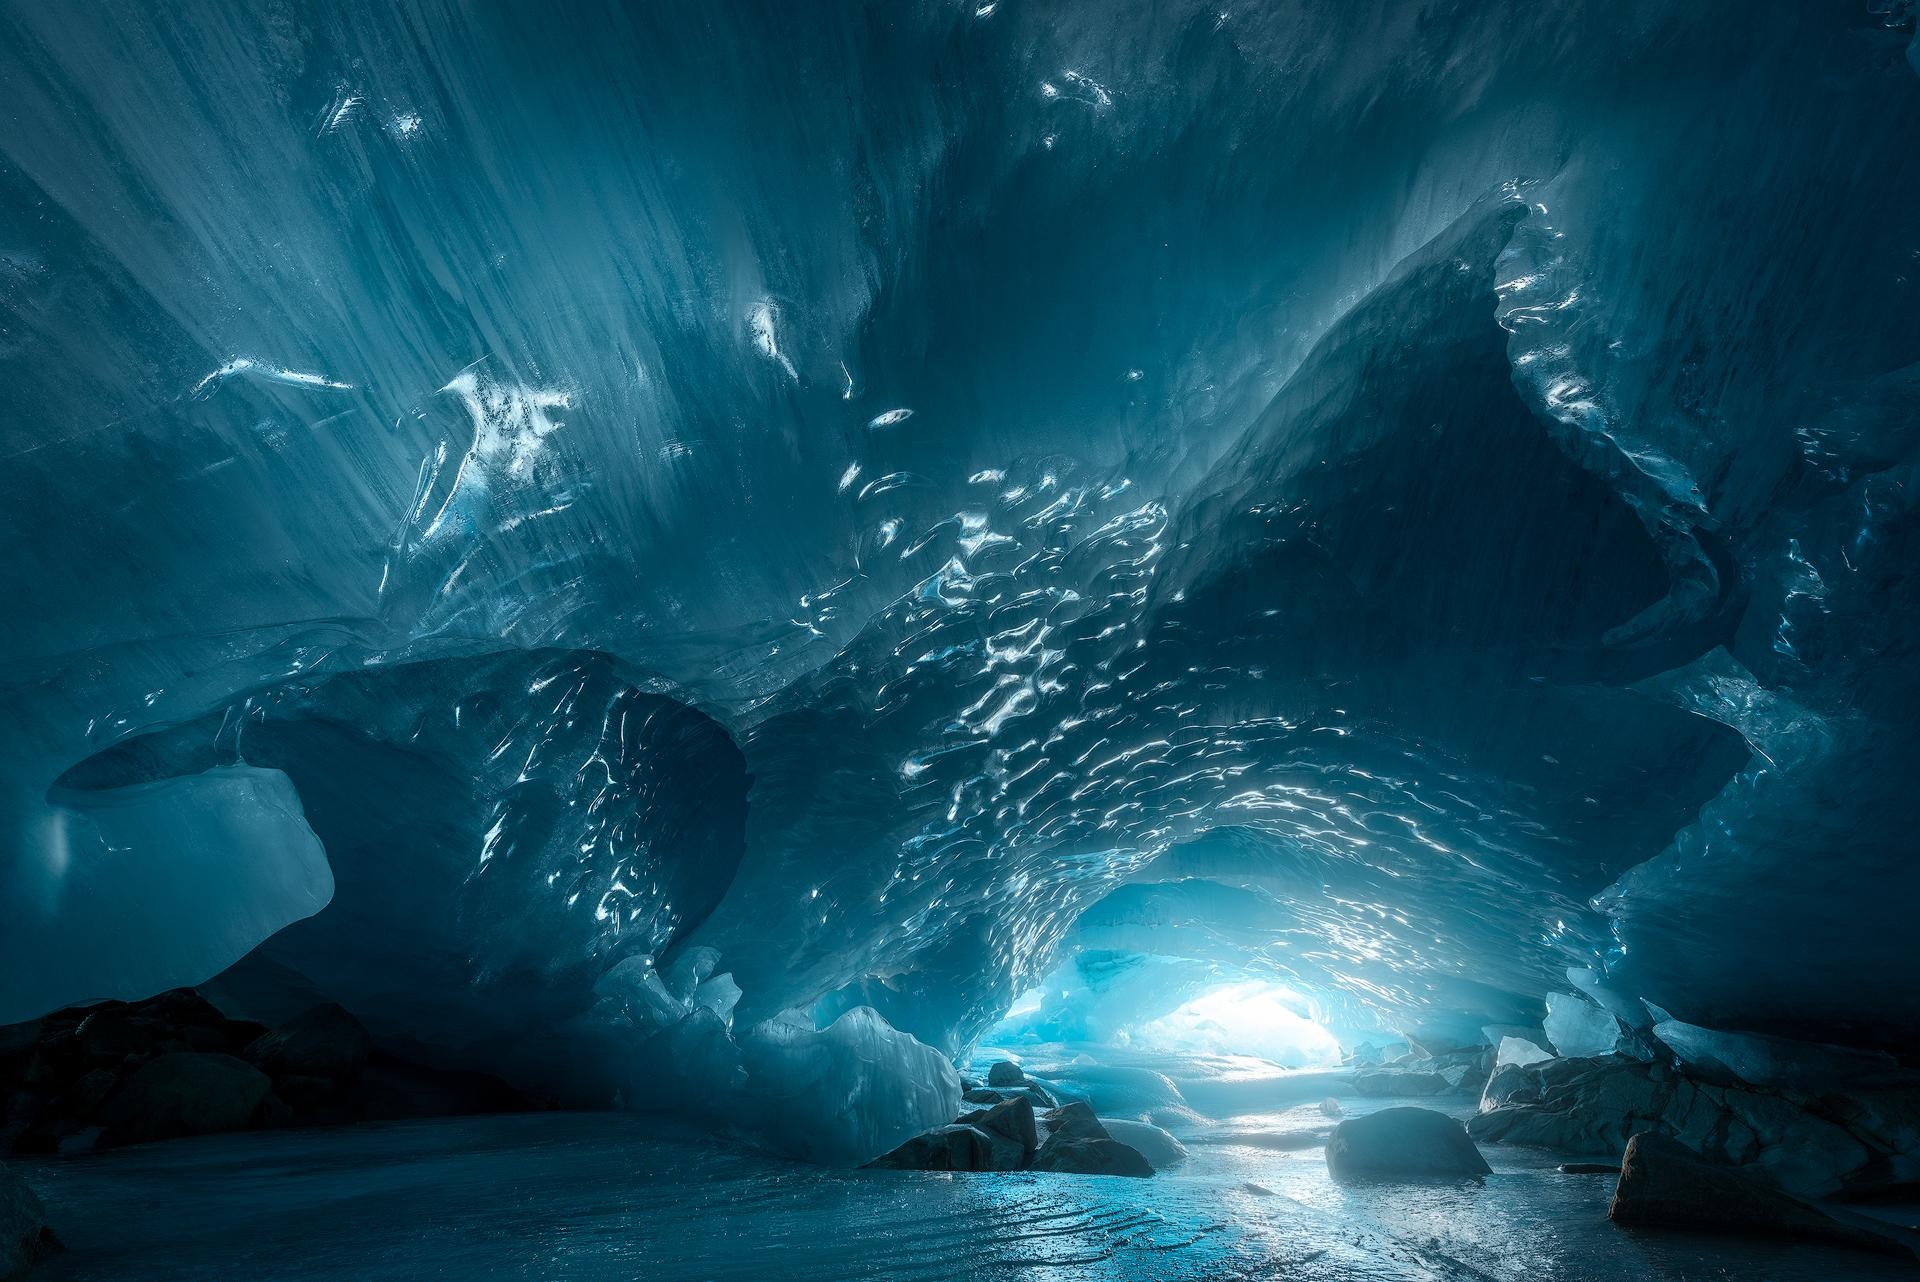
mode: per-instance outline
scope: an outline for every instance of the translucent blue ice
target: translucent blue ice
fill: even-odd
[[[211,978],[261,1011],[331,994],[386,1035],[562,1093],[666,1107],[770,1097],[855,1114],[840,1141],[723,1103],[724,1121],[792,1150],[847,1158],[950,1106],[952,1060],[1049,975],[1150,966],[1157,1014],[1051,999],[1057,1025],[1160,1019],[1210,984],[1273,983],[1344,1041],[1535,1028],[1570,980],[1616,1015],[1890,1050],[1920,1036],[1913,944],[1920,457],[1920,90],[1901,7],[1626,4],[877,4],[632,7],[587,21],[511,4],[449,12],[380,3],[254,8],[188,1],[96,7],[0,2],[0,541],[0,1019]]]

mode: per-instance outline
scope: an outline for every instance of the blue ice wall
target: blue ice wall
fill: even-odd
[[[0,493],[0,908],[0,1016],[208,978],[233,963],[361,1006],[391,1034],[549,1079],[488,1023],[568,1030],[611,1062],[697,1062],[722,1076],[820,1083],[851,1061],[898,1126],[947,1102],[887,1085],[926,1047],[952,1055],[1077,949],[1138,951],[1273,976],[1354,1030],[1529,1020],[1569,977],[1696,1024],[1912,1049],[1920,1024],[1905,918],[1917,886],[1904,784],[1916,764],[1916,449],[1920,83],[1901,6],[1457,3],[649,5],[238,4],[0,5]]]

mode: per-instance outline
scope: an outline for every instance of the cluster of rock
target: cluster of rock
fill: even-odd
[[[1758,1168],[1713,1160],[1669,1136],[1643,1131],[1628,1138],[1620,1166],[1576,1163],[1559,1168],[1567,1173],[1619,1173],[1608,1216],[1623,1227],[1788,1237],[1920,1259],[1920,1235],[1795,1196]],[[1431,1109],[1403,1105],[1339,1123],[1329,1139],[1325,1156],[1330,1174],[1339,1181],[1394,1181],[1475,1178],[1492,1173],[1462,1122]]]
[[[1472,1136],[1480,1141],[1544,1147],[1574,1153],[1623,1155],[1632,1137],[1644,1133],[1671,1138],[1706,1160],[1726,1167],[1754,1167],[1790,1191],[1819,1198],[1920,1180],[1920,1095],[1902,1089],[1815,1094],[1699,1080],[1663,1061],[1613,1054],[1590,1058],[1548,1058],[1532,1064],[1501,1064],[1483,1091],[1480,1114],[1468,1123]]]
[[[47,1224],[43,1207],[31,1188],[16,1174],[0,1167],[0,1282],[6,1282],[23,1274],[35,1263],[59,1248],[59,1243]]]
[[[26,1024],[0,1028],[0,1148],[25,1155],[65,1152],[251,1128],[306,1126],[375,1119],[502,1111],[527,1107],[525,1099],[492,1076],[425,1069],[381,1053],[351,1014],[331,1003],[313,1008],[277,1029],[227,1017],[193,990],[181,988],[135,1003],[113,1001],[58,1011]]]
[[[1021,1067],[1011,1061],[1001,1060],[991,1065],[985,1083],[962,1076],[963,1102],[991,1105],[1016,1096],[1028,1099],[1038,1111],[1057,1108],[1060,1102],[1047,1087],[1029,1078]]]
[[[1794,1196],[1757,1171],[1711,1161],[1673,1138],[1648,1132],[1629,1139],[1608,1217],[1623,1227],[1722,1232],[1746,1236],[1788,1237],[1920,1259],[1920,1236],[1888,1224],[1850,1216],[1846,1212],[1818,1206]]]
[[[1491,1045],[1470,1046],[1412,1041],[1409,1050],[1399,1057],[1356,1068],[1351,1082],[1356,1094],[1369,1098],[1462,1096],[1471,1097],[1481,1094],[1494,1067],[1495,1051]]]
[[[1028,1080],[1018,1066],[1004,1060],[992,1066],[986,1085],[967,1081],[963,1101],[979,1106],[959,1116],[953,1123],[919,1135],[866,1165],[870,1169],[949,1171],[1034,1171],[1139,1177],[1153,1176],[1155,1169],[1139,1150],[1115,1138],[1085,1102],[1060,1105],[1044,1087]]]

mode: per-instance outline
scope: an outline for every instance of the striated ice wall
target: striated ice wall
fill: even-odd
[[[0,5],[0,459],[0,913],[0,1019],[213,978],[259,1002],[334,995],[385,1037],[564,1092],[691,1106],[724,1081],[730,1122],[809,1155],[845,1160],[951,1111],[950,1057],[1076,954],[1131,955],[1285,987],[1342,1036],[1537,1023],[1576,972],[1625,1016],[1903,1051],[1920,1039],[1906,912],[1917,886],[1904,784],[1916,763],[1920,255],[1912,15],[1884,5],[1493,4],[630,6],[254,5]],[[865,1111],[872,1124],[825,1150],[794,1114]]]

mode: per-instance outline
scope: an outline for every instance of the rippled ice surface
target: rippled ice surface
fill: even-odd
[[[644,1119],[608,1114],[546,1114],[213,1137],[31,1167],[69,1247],[35,1282],[123,1279],[769,1279],[1299,1279],[1681,1280],[1735,1278],[1753,1282],[1912,1276],[1889,1262],[1814,1248],[1740,1245],[1676,1236],[1629,1236],[1604,1221],[1607,1178],[1562,1176],[1548,1154],[1489,1149],[1496,1173],[1483,1184],[1342,1189],[1328,1181],[1318,1147],[1285,1147],[1327,1122],[1311,1107],[1239,1118],[1211,1143],[1192,1135],[1193,1161],[1152,1181],[1022,1174],[961,1176],[821,1171],[702,1141],[660,1137]]]

